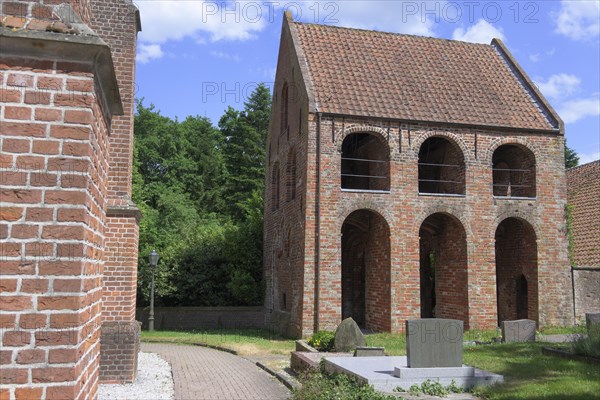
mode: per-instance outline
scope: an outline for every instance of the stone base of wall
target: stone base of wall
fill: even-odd
[[[103,383],[130,383],[135,380],[137,372],[137,366],[140,338],[141,323],[137,321],[130,322],[114,321],[109,321],[102,324],[100,341],[101,345],[100,350],[101,359],[100,364],[100,381]]]
[[[156,307],[154,311],[155,318],[154,325],[156,330],[201,330],[237,329],[258,328],[266,328],[265,321],[264,310],[262,306],[249,307]],[[147,330],[149,309],[147,308],[138,308],[136,311],[136,319],[142,322],[142,328]]]

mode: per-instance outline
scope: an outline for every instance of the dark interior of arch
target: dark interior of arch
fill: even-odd
[[[420,243],[420,276],[421,318],[450,318],[464,321],[465,327],[469,328],[468,299],[468,279],[466,234],[460,221],[455,218],[443,213],[437,213],[428,217],[422,224],[419,231]]]
[[[368,210],[358,210],[348,216],[342,227],[342,319],[352,317],[359,326],[375,331],[389,331],[391,327],[390,300],[390,249],[389,228],[387,223],[383,217],[376,213]]]
[[[536,169],[535,156],[530,150],[518,145],[502,145],[494,152],[492,161],[493,169],[493,192],[494,196],[510,197],[526,197],[531,198],[536,197]]]
[[[526,319],[538,320],[538,285],[537,262],[537,245],[535,231],[527,222],[517,218],[508,218],[499,225],[495,234],[496,271],[498,324],[505,320]]]
[[[457,194],[461,195],[465,193],[465,172],[464,157],[459,147],[444,138],[437,137],[433,137],[426,140],[421,146],[419,153],[419,193],[446,194]]]
[[[387,147],[383,142],[373,135],[365,133],[357,133],[346,136],[342,144],[341,184],[343,189],[372,190],[390,190],[389,157]]]

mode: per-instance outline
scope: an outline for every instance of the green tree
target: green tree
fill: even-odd
[[[579,163],[579,157],[575,151],[569,147],[567,146],[566,139],[565,142],[564,152],[565,160],[565,167],[567,168],[571,168],[577,166]]]
[[[228,212],[236,220],[243,220],[245,213],[242,204],[257,191],[263,192],[264,188],[265,158],[265,151],[271,107],[271,94],[264,84],[260,84],[245,104],[245,109],[241,112],[229,107],[218,123],[223,137],[223,154],[228,177],[224,190],[224,197],[228,205]]]

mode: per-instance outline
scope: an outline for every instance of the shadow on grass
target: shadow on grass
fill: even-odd
[[[505,384],[479,389],[476,394],[493,399],[548,399],[552,400],[567,399],[600,399],[600,370],[586,363],[578,361],[561,359],[541,354],[542,343],[520,343],[516,344],[501,344],[471,347],[466,349],[464,355],[465,363],[471,365],[503,375],[505,379]]]

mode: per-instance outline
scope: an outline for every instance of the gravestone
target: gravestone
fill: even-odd
[[[406,320],[406,327],[407,367],[412,368],[460,367],[462,367],[463,333],[464,322],[459,320],[431,318],[433,319]]]
[[[598,313],[586,313],[586,326],[587,328],[588,336],[592,335],[592,331],[593,329],[596,333],[600,333],[600,312]]]
[[[502,321],[501,325],[503,342],[509,343],[512,342],[526,342],[535,341],[536,326],[536,322],[532,320],[526,319],[522,319],[520,320],[506,321]]]
[[[357,347],[366,345],[365,338],[356,322],[351,317],[342,321],[335,331],[334,346],[336,352],[347,352],[356,349]]]
[[[385,356],[385,352],[383,347],[366,347],[360,346],[355,349],[354,353],[354,357],[374,357]]]

